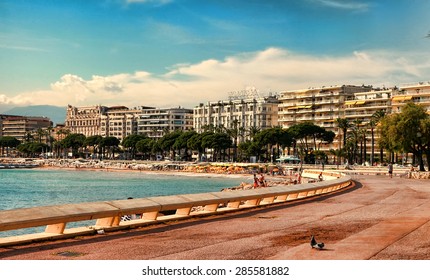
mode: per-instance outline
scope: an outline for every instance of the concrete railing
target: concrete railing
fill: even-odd
[[[323,176],[326,181],[295,185],[284,185],[265,188],[224,192],[217,192],[166,196],[86,203],[59,205],[17,209],[0,211],[0,231],[5,231],[45,226],[44,232],[15,236],[11,236],[0,238],[0,246],[5,246],[36,241],[68,238],[81,235],[93,234],[143,226],[167,221],[184,219],[201,215],[210,215],[247,208],[290,201],[328,193],[344,188],[350,185],[352,181],[350,176],[334,172],[323,172]],[[94,225],[67,229],[68,222],[92,221]],[[138,214],[139,218],[129,221],[121,221],[122,215]],[[318,176],[321,171],[305,171],[302,176],[307,177]]]

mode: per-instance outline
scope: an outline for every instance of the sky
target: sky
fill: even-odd
[[[262,96],[272,93],[314,87],[349,84],[388,87],[430,80],[430,0],[174,0],[0,0],[0,112],[12,107],[29,105],[82,106],[104,105],[109,106],[123,105],[130,107],[143,106],[192,108],[202,103],[227,99],[231,92],[255,89]]]

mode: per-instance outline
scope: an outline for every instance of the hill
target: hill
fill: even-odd
[[[2,113],[5,114],[13,115],[28,116],[42,116],[50,118],[54,125],[60,123],[64,123],[66,116],[66,107],[61,107],[46,105],[34,105],[36,106],[15,107]]]

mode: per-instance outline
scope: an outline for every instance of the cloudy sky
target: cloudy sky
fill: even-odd
[[[58,106],[109,105],[173,107],[181,106],[191,108],[201,102],[221,100],[227,98],[229,92],[255,88],[263,94],[312,87],[347,84],[385,86],[391,86],[430,80],[430,1],[424,0],[185,0],[0,0],[0,111],[16,106],[49,104]]]

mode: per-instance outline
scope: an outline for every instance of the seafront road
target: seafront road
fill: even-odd
[[[202,260],[252,260],[256,259],[303,260],[363,260],[372,259],[395,260],[415,259],[430,260],[430,181],[410,179],[380,175],[378,176],[352,176],[356,181],[355,187],[333,195],[317,197],[304,201],[300,201],[225,214],[157,225],[143,228],[64,240],[0,248],[0,259],[31,260]],[[325,250],[312,249],[309,243],[312,234],[318,241],[326,244]]]

